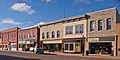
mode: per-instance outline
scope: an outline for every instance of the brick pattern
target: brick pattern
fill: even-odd
[[[63,27],[62,23],[55,23],[57,24],[53,24],[42,26],[41,25],[40,32],[40,38],[41,40],[55,40],[62,39],[63,33],[62,34],[63,30],[62,31]],[[55,38],[52,38],[52,31],[56,32],[55,33]],[[60,37],[58,39],[57,35],[57,31],[60,31]],[[47,38],[46,33],[49,32],[49,38]],[[44,39],[42,37],[42,33],[44,33],[45,37]]]
[[[117,26],[116,30],[118,35],[118,44],[117,42],[118,45],[118,49],[117,47],[118,52],[118,56],[120,56],[120,23],[117,23],[116,26]]]
[[[90,18],[88,21],[88,36],[91,37],[97,37],[108,36],[112,36],[116,35],[116,9],[109,9],[111,10],[107,10],[98,12],[94,12],[89,14]],[[109,18],[111,18],[111,23],[112,29],[110,30],[106,30],[106,20]],[[90,32],[90,22],[93,21],[95,22],[95,28],[94,32]],[[102,30],[100,31],[98,31],[98,20],[102,20]]]
[[[20,29],[18,32],[18,38],[19,42],[21,40],[35,40],[36,39],[37,41],[38,37],[38,33],[37,35],[38,31],[38,27],[34,27],[32,28],[24,29]],[[24,38],[24,33],[26,36],[26,38]],[[30,33],[32,33],[31,37],[30,38]]]

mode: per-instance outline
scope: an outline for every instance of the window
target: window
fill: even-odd
[[[31,34],[30,32],[29,37],[32,38],[32,33]]]
[[[83,33],[83,24],[79,25],[77,25],[75,26],[76,32],[76,34]]]
[[[48,39],[49,37],[49,32],[46,33],[47,37]]]
[[[66,35],[69,34],[73,34],[73,26],[67,26],[66,29]]]
[[[45,38],[44,33],[43,31],[42,35],[42,39],[44,39]]]
[[[65,50],[68,50],[68,44],[65,44]]]
[[[36,36],[36,32],[34,32],[33,37],[35,37]]]
[[[24,38],[26,38],[26,35],[24,33]]]
[[[102,30],[102,20],[98,20],[98,31]]]
[[[70,43],[70,51],[73,51],[73,47],[74,48],[72,43],[71,45]]]
[[[52,33],[52,38],[56,37],[55,36],[54,30]]]
[[[91,21],[90,24],[90,31],[94,31],[95,22],[93,21]]]
[[[107,19],[106,23],[107,21],[107,30],[111,29],[111,19],[109,19],[111,18]]]
[[[57,36],[59,39],[60,35],[60,31],[57,31]]]

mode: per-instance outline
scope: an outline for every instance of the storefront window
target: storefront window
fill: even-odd
[[[68,50],[68,44],[65,44],[65,50]]]
[[[73,51],[73,44],[70,44],[70,51]]]

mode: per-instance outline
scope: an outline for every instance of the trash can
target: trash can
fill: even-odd
[[[89,51],[87,49],[86,54],[87,57],[89,55]]]

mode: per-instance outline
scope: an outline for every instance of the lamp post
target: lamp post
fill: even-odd
[[[86,24],[86,38],[85,43],[86,45],[85,46],[86,50],[85,51],[86,54],[84,55],[88,56],[89,54],[89,49],[88,36],[88,21],[90,17],[89,15],[85,14]]]

